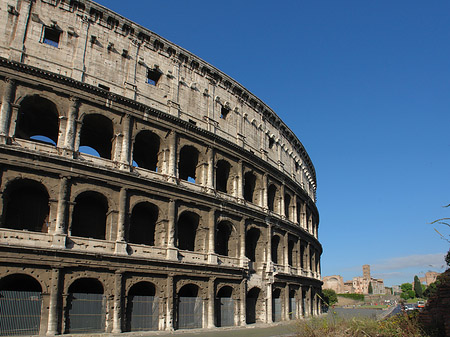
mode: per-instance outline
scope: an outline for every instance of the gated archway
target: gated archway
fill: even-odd
[[[103,286],[98,280],[87,278],[77,279],[69,288],[69,291],[66,310],[66,316],[65,333],[82,333],[103,332],[105,324],[105,298],[103,294]]]
[[[159,299],[155,295],[155,286],[148,282],[139,282],[131,287],[127,296],[126,317],[126,331],[133,331],[158,330],[159,306]]]
[[[258,300],[260,293],[260,289],[256,287],[254,287],[247,293],[246,302],[246,323],[249,324],[256,323],[257,313],[257,306]]]
[[[202,298],[198,297],[199,289],[197,285],[189,284],[184,286],[179,290],[178,295],[178,316],[177,314],[178,321],[177,325],[179,329],[186,329],[201,328],[202,326],[203,307]]]
[[[216,324],[218,327],[231,326],[235,325],[234,320],[234,300],[232,296],[233,289],[229,286],[223,286],[217,294],[216,307]]]
[[[282,311],[281,294],[281,290],[278,288],[273,290],[272,301],[272,319],[274,322],[278,322],[282,320]]]
[[[289,319],[293,319],[297,318],[297,305],[296,296],[296,292],[293,288],[289,293]]]
[[[41,296],[42,290],[41,286],[37,280],[30,276],[22,274],[16,274],[7,276],[0,280],[0,336],[15,335],[35,335],[39,334],[41,313]]]

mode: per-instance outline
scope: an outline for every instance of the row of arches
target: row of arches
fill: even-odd
[[[73,280],[66,290],[62,291],[55,289],[50,290],[50,296],[56,297],[57,309],[52,314],[62,318],[59,324],[62,333],[68,334],[105,332],[107,317],[114,308],[102,282],[95,278],[83,277]],[[0,335],[20,335],[39,334],[41,328],[41,316],[48,313],[44,308],[46,295],[39,281],[26,274],[11,274],[0,279],[0,301],[2,309],[0,313]],[[205,326],[208,310],[213,310],[213,327],[241,325],[242,310],[239,299],[240,295],[231,285],[218,286],[213,297],[214,304],[211,308],[200,287],[193,283],[185,283],[174,293],[169,305],[173,305],[173,327],[177,329],[201,328]],[[120,314],[120,332],[163,330],[168,320],[165,311],[166,301],[155,284],[148,281],[138,281],[120,292],[120,305],[123,309]],[[318,312],[313,306],[312,298],[306,291],[301,291],[296,288],[284,288],[275,287],[272,292],[272,313],[271,318],[273,322],[300,317]],[[267,305],[263,290],[258,287],[252,287],[245,293],[245,324],[251,324],[265,321]],[[284,302],[284,296],[288,296],[288,302]],[[17,299],[21,299],[20,305],[17,305]],[[289,292],[283,295],[284,290]],[[57,294],[51,293],[57,290]]]
[[[67,120],[61,119],[56,106],[51,100],[38,95],[24,97],[20,103],[17,120],[13,132],[15,138],[50,144],[59,148],[84,153],[119,162],[138,168],[160,173],[193,183],[203,185],[222,193],[230,194],[246,201],[263,207],[276,214],[282,215],[288,220],[298,223],[307,230],[315,233],[317,224],[312,214],[307,212],[304,202],[294,201],[294,192],[281,192],[279,183],[265,182],[263,175],[250,168],[246,168],[243,173],[235,160],[214,154],[214,150],[185,140],[181,141],[175,134],[166,130],[155,128],[151,130],[139,128],[136,132],[132,117],[123,117],[119,123],[98,112],[83,113],[78,117],[78,103],[73,103]],[[60,126],[62,120],[66,125]],[[242,191],[238,185],[242,184]]]
[[[2,196],[3,204],[2,227],[17,230],[23,230],[35,232],[49,232],[50,197],[45,187],[42,183],[29,179],[15,179],[7,184]],[[68,215],[68,224],[64,231],[70,236],[92,238],[102,240],[115,240],[106,236],[113,231],[109,226],[112,210],[105,195],[95,191],[84,191],[75,196],[71,210]],[[164,246],[168,244],[166,216],[155,203],[147,201],[142,201],[133,205],[128,219],[124,237],[127,243],[151,246]],[[240,246],[245,243],[245,255],[252,262],[261,262],[266,261],[266,242],[259,227],[250,227],[245,234],[245,242],[241,244],[238,230],[231,220],[219,219],[214,226],[213,245],[214,252],[220,256],[235,257],[240,257]],[[205,233],[200,215],[186,208],[176,218],[174,234],[174,246],[181,250],[200,252],[209,252],[209,247],[206,241],[210,239]],[[311,261],[307,262],[307,256],[304,245],[294,236],[288,236],[287,246],[283,244],[284,237],[280,234],[273,234],[271,241],[271,258],[273,263],[282,265],[284,264],[303,269],[308,266],[318,271],[317,261],[316,265]],[[217,221],[213,219],[208,221]]]

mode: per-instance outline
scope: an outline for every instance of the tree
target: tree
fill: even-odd
[[[406,300],[410,298],[414,298],[415,297],[415,293],[413,289],[412,291],[412,284],[410,283],[404,283],[400,285],[402,292],[402,293],[400,296],[401,298]]]
[[[322,297],[325,302],[330,306],[331,306],[338,302],[338,300],[337,295],[335,291],[331,289],[323,289],[322,292]]]
[[[371,281],[369,284],[368,291],[369,294],[373,294],[373,289]]]
[[[442,224],[447,226],[450,227],[450,223],[448,222],[450,219],[450,218],[440,218],[430,223],[433,224]],[[434,228],[436,232],[440,235],[441,238],[449,243],[450,243],[450,233],[448,236],[449,238],[447,238],[444,234],[440,233],[438,229]],[[445,260],[446,263],[449,268],[450,266],[450,248],[446,255]],[[447,205],[442,207],[450,207],[450,204]]]
[[[414,288],[415,296],[418,298],[422,298],[423,296],[422,286],[420,281],[417,275],[415,275],[414,278]]]

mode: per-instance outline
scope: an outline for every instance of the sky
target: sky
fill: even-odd
[[[101,4],[193,53],[233,78],[271,107],[296,135],[305,147],[315,167],[317,176],[317,206],[320,214],[319,239],[323,247],[321,260],[322,276],[341,275],[346,280],[362,275],[362,265],[370,264],[372,277],[383,278],[388,286],[414,281],[414,275],[423,276],[426,271],[442,272],[445,268],[444,256],[450,246],[434,229],[450,239],[450,226],[430,224],[433,220],[450,216],[450,208],[442,207],[450,203],[450,1],[444,0],[340,0],[220,1],[198,0],[147,1],[99,0]]]

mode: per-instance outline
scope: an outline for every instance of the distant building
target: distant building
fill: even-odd
[[[428,286],[436,281],[437,277],[439,274],[439,273],[431,271],[425,273],[425,277],[423,277],[419,278],[419,279],[421,283],[425,283]]]
[[[332,276],[328,276],[323,278],[323,289],[331,289],[335,291],[337,293],[345,293],[344,281],[343,280],[342,276],[338,275],[334,275]]]
[[[372,294],[385,294],[386,292],[383,279],[376,279],[371,277],[370,272],[370,265],[363,265],[363,276],[354,277],[351,281],[344,282],[342,276],[338,275],[329,276],[323,278],[323,289],[333,289],[337,293],[348,293],[369,294],[369,284],[372,284]]]

